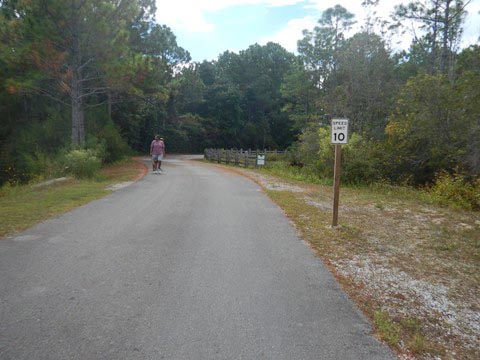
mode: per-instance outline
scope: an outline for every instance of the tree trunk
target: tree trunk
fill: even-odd
[[[112,96],[113,96],[110,90],[107,94],[108,98],[108,105],[107,103],[108,111],[108,115],[110,122],[112,119]]]
[[[82,145],[85,139],[84,128],[84,117],[82,105],[81,92],[79,88],[80,84],[76,78],[73,83],[71,96],[72,110],[72,144],[75,146]]]
[[[437,36],[439,17],[439,5],[437,1],[435,4],[435,13],[433,25],[433,33],[431,43],[432,48],[431,50],[430,63],[430,67],[429,72],[432,76],[436,74],[436,65],[435,65],[437,58]]]
[[[451,0],[447,0],[445,3],[444,24],[443,31],[443,45],[442,49],[440,69],[442,74],[446,74],[447,72],[447,60],[449,48],[448,45],[449,34],[450,16],[450,6]]]
[[[71,70],[72,76],[70,97],[71,95],[72,113],[72,144],[75,146],[83,145],[85,142],[85,131],[83,107],[82,62],[82,54],[79,36],[81,35],[77,32],[75,32],[73,49]]]

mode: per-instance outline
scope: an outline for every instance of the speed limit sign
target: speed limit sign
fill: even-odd
[[[349,120],[347,119],[332,119],[331,124],[331,145],[336,144],[334,145],[341,144],[347,144],[348,142],[348,126]]]

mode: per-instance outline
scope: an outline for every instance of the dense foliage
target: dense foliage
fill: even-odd
[[[154,134],[159,133],[165,138],[169,152],[202,152],[205,147],[241,148],[292,148],[291,164],[319,177],[331,177],[332,149],[329,143],[328,128],[331,117],[348,117],[351,121],[351,142],[344,149],[344,180],[355,183],[382,181],[416,185],[432,183],[442,174],[443,184],[448,173],[474,185],[480,171],[480,46],[474,45],[459,51],[465,11],[465,0],[415,1],[398,7],[388,23],[374,18],[376,1],[364,1],[371,14],[359,32],[350,37],[346,35],[355,22],[355,16],[339,4],[325,11],[313,31],[305,31],[298,43],[298,56],[290,53],[277,44],[253,45],[238,54],[226,51],[215,60],[192,64],[188,51],[178,46],[175,36],[168,27],[155,23],[155,0],[41,0],[0,0],[0,184],[11,180],[26,181],[38,175],[48,176],[68,172],[66,164],[73,154],[93,154],[104,162],[114,162],[132,150],[145,153]],[[414,39],[409,50],[395,53],[388,47],[389,32],[402,30],[401,22],[406,19],[417,21],[424,35]],[[74,152],[79,148],[89,149],[84,152]]]

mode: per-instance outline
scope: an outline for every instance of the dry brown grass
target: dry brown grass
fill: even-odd
[[[130,160],[115,164],[104,167],[100,170],[101,174],[107,178],[107,179],[111,179],[116,181],[129,180],[135,181],[146,175],[148,169],[142,162],[142,158],[135,158]]]

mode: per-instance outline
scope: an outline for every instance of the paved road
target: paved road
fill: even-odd
[[[244,178],[201,164],[171,158],[163,164],[167,175],[150,174],[140,181],[99,200],[7,239],[0,240],[0,359],[276,359],[395,359],[391,351],[368,334],[372,331],[366,321],[346,297],[322,263],[298,237],[281,210],[265,196],[257,185]]]

